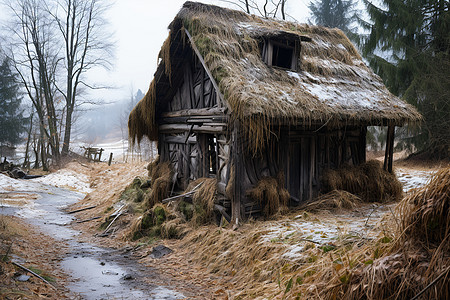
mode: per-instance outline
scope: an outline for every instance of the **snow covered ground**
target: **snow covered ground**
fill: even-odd
[[[147,140],[143,140],[140,146],[136,146],[131,149],[128,140],[119,140],[105,141],[97,143],[91,143],[77,140],[71,142],[70,151],[84,156],[85,148],[88,147],[100,148],[104,149],[102,154],[101,161],[108,161],[110,154],[113,153],[113,163],[118,163],[140,161],[153,159],[157,154],[157,147],[155,142],[150,142]],[[7,157],[8,161],[12,162],[19,165],[24,162],[25,144],[17,145],[15,157]],[[35,160],[32,156],[31,161]]]
[[[94,144],[78,141],[72,142],[71,147],[72,151],[78,154],[83,155],[86,147],[92,147],[104,149],[101,160],[107,162],[111,153],[113,154],[113,162],[127,162],[134,161],[149,160],[155,157],[157,153],[157,147],[155,142],[151,143],[148,141],[143,141],[140,147],[136,146],[132,149],[129,145],[128,140],[117,140],[119,141],[102,142]]]
[[[62,169],[55,172],[40,178],[31,179],[31,181],[44,183],[52,186],[64,188],[86,194],[87,194],[93,191],[90,187],[90,180],[88,176],[84,174],[75,172],[75,171],[68,169]]]

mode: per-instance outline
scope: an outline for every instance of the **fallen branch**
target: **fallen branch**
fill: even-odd
[[[25,267],[15,262],[12,262],[12,264],[28,272],[36,277],[40,279],[50,286],[54,289],[56,290],[56,287],[52,285],[52,284],[36,273]]]
[[[89,219],[78,221],[75,223],[82,223],[94,220],[101,218],[100,216],[96,216],[98,217],[94,217]]]
[[[195,193],[196,189],[197,189],[204,183],[202,182],[196,186],[189,192],[179,195],[167,198],[162,200],[162,201],[160,202],[165,203],[176,200],[176,199],[191,195]]]
[[[105,230],[101,235],[102,236],[106,235],[106,234],[111,227],[112,225],[118,218],[122,213],[122,209],[126,206],[124,205],[122,205],[119,210],[118,210],[116,215],[115,217],[109,224]]]
[[[176,200],[183,197],[191,195],[195,193],[195,191],[190,191],[190,192],[175,196],[168,198],[162,200],[162,203],[168,203],[168,202]]]
[[[4,254],[1,261],[6,262],[8,259],[9,254],[12,247],[12,243],[13,245],[12,241],[11,244],[10,244],[8,249],[5,255]]]
[[[66,214],[71,214],[87,210],[92,209],[98,206],[89,206],[91,207],[87,207],[71,211]]]

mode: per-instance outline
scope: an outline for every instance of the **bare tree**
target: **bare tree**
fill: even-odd
[[[257,14],[263,17],[268,18],[277,18],[280,13],[283,20],[286,20],[286,12],[285,12],[287,0],[263,0],[259,1],[255,0],[221,0],[221,2],[229,3],[234,5],[238,7],[242,10],[250,14],[250,13]]]
[[[58,48],[54,46],[52,20],[46,17],[45,12],[42,10],[43,2],[39,0],[20,0],[9,4],[9,6],[15,18],[16,19],[9,30],[13,33],[11,47],[9,53],[26,92],[34,107],[39,120],[41,153],[41,158],[44,169],[48,169],[46,163],[47,159],[45,150],[47,142],[51,148],[52,158],[58,165],[60,156],[59,147],[59,137],[57,124],[58,120],[55,105],[55,95],[56,91],[55,80],[55,76],[58,65]]]
[[[97,88],[83,80],[85,73],[94,67],[101,66],[106,68],[110,66],[112,45],[105,29],[106,22],[103,18],[104,12],[108,7],[106,0],[17,0],[6,3],[13,15],[13,21],[9,29],[13,34],[9,52],[22,83],[34,107],[39,120],[40,136],[40,155],[45,168],[47,143],[50,147],[53,161],[59,165],[60,154],[64,155],[68,154],[74,118],[74,112],[81,103],[81,92],[87,88]],[[60,142],[63,138],[63,144],[60,152]]]
[[[65,110],[65,118],[64,137],[62,151],[62,155],[67,155],[70,143],[73,120],[73,113],[79,103],[80,87],[85,86],[89,88],[95,88],[83,81],[83,76],[87,71],[96,66],[109,67],[110,63],[112,45],[105,33],[106,22],[102,17],[105,11],[108,7],[103,0],[58,0],[54,2],[54,7],[48,10],[49,14],[53,17],[56,22],[64,44],[64,66],[66,73],[65,87],[58,88],[65,100],[66,105]]]

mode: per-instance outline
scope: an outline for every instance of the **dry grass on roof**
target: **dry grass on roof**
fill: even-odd
[[[406,121],[417,121],[422,118],[414,109],[402,103],[401,107],[394,105],[399,100],[387,91],[382,82],[362,61],[356,49],[341,30],[262,18],[237,11],[198,3],[186,2],[170,26],[169,36],[162,47],[160,54],[165,74],[171,82],[173,72],[171,52],[173,41],[177,39],[185,44],[190,43],[183,30],[188,30],[225,98],[233,116],[241,121],[244,132],[250,142],[248,147],[253,150],[261,149],[270,137],[274,119],[285,124],[320,122],[326,122],[330,125],[349,122],[380,123],[385,120],[391,120],[402,125]],[[313,41],[301,43],[301,72],[289,72],[283,69],[269,67],[262,61],[260,45],[265,37],[284,35],[293,36],[309,36]],[[151,135],[150,139],[155,140],[157,136],[155,113],[155,90],[157,86],[154,79],[146,96],[138,105],[141,109],[131,112],[129,127],[130,135],[140,140],[142,135]],[[335,98],[356,99],[367,94],[372,95],[364,101],[371,101],[370,109],[354,100],[341,103]],[[333,94],[327,98],[320,93],[316,95],[313,90],[318,87],[330,87]],[[350,103],[348,108],[345,103]]]

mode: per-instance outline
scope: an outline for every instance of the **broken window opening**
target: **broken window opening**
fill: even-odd
[[[274,44],[273,47],[272,66],[275,66],[287,69],[291,69],[292,68],[292,64],[294,49],[289,47],[284,47],[280,45]]]
[[[264,62],[269,66],[270,66],[297,71],[298,67],[298,63],[300,52],[300,41],[285,39],[279,39],[275,40],[270,39],[264,40],[261,44],[261,55]]]

